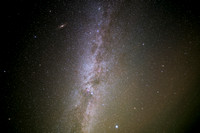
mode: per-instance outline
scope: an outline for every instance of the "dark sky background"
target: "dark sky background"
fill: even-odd
[[[95,23],[102,19],[102,21],[110,20],[107,26],[106,23],[100,28],[103,39],[103,44],[109,44],[111,45],[102,46],[105,54],[102,60],[108,61],[108,76],[104,77],[98,77],[94,84],[107,87],[106,93],[100,95],[105,103],[98,113],[99,118],[94,123],[92,133],[101,133],[105,132],[112,133],[116,132],[129,133],[133,132],[140,133],[152,132],[179,133],[190,132],[197,128],[200,121],[200,54],[200,16],[198,3],[193,0],[187,1],[160,0],[144,1],[97,1],[38,0],[32,1],[19,0],[17,1],[8,1],[5,8],[5,12],[7,15],[5,28],[7,35],[5,39],[1,44],[1,57],[0,74],[2,83],[0,100],[3,111],[1,115],[2,122],[1,126],[6,128],[5,132],[14,133],[48,133],[81,132],[84,119],[84,106],[88,107],[88,103],[82,103],[76,111],[68,109],[72,106],[77,106],[71,101],[77,101],[80,99],[89,99],[87,95],[83,95],[83,92],[76,88],[80,82],[77,77],[85,70],[80,69],[87,54],[84,48],[86,42],[90,42],[92,37],[87,35],[94,30],[97,31]],[[98,15],[99,8],[111,11],[111,17],[105,13],[101,19]],[[76,89],[79,96],[75,97],[72,96]],[[77,121],[75,118],[78,111],[80,116]],[[97,32],[94,36],[100,36]],[[108,81],[100,80],[104,78]]]

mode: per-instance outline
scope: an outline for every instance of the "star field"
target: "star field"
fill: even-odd
[[[194,1],[189,2],[183,1],[182,2],[158,0],[152,1],[143,1],[137,0],[132,2],[119,0],[113,1],[101,0],[69,1],[62,0],[54,1],[46,0],[48,1],[42,1],[24,2],[26,1],[13,2],[9,9],[12,11],[7,15],[8,23],[7,31],[9,39],[2,50],[3,63],[0,67],[1,75],[3,83],[1,100],[5,115],[2,115],[5,126],[7,132],[32,133],[40,132],[59,133],[144,133],[164,132],[168,133],[175,132],[191,132],[195,130],[200,117],[199,113],[200,105],[199,77],[200,59],[199,52],[200,48],[199,15],[197,6]]]

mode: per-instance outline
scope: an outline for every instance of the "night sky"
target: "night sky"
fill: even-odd
[[[191,132],[197,129],[200,131],[198,125],[200,121],[200,34],[200,16],[198,3],[194,1],[152,0],[135,0],[131,1],[121,0],[76,0],[72,1],[62,0],[20,0],[16,1],[8,1],[3,12],[7,14],[7,20],[6,25],[1,26],[6,29],[7,37],[3,38],[1,45],[1,63],[0,67],[1,85],[1,95],[0,99],[2,112],[1,115],[2,122],[1,127],[6,128],[5,132],[12,133],[180,133]]]

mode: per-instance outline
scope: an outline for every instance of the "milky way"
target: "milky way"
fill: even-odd
[[[82,53],[79,60],[78,74],[77,75],[78,87],[74,90],[75,92],[72,98],[74,101],[73,110],[75,110],[75,117],[78,117],[78,122],[80,122],[82,131],[88,133],[93,131],[93,127],[98,119],[98,114],[104,105],[104,100],[107,95],[105,93],[109,91],[108,85],[111,84],[108,79],[111,72],[113,66],[113,62],[115,62],[114,55],[112,55],[109,48],[112,44],[111,43],[112,38],[109,38],[110,27],[111,21],[112,8],[110,4],[107,6],[98,6],[94,5],[96,8],[94,21],[89,24],[92,28],[86,29],[89,30],[84,32],[88,33],[83,38],[83,43],[80,47]]]

